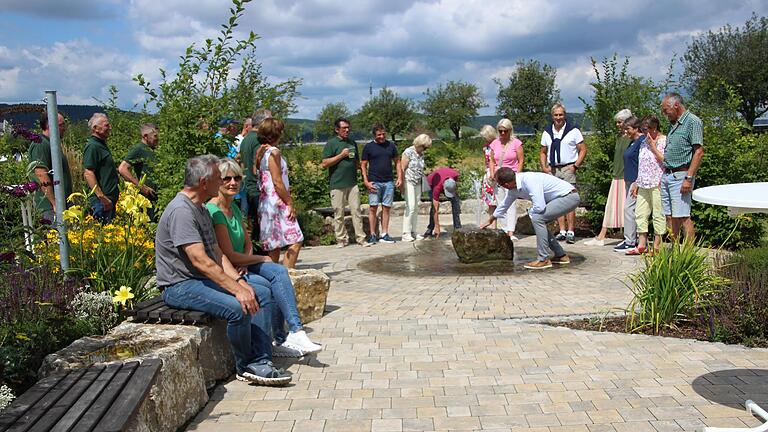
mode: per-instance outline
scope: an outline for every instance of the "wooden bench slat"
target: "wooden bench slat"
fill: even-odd
[[[131,309],[127,309],[125,312],[126,316],[135,316],[138,311],[144,309],[148,308],[158,303],[163,303],[162,294],[151,299],[141,302],[137,304]]]
[[[137,318],[141,320],[145,320],[149,318],[150,318],[149,315],[153,310],[164,307],[166,306],[164,302],[160,302],[143,309],[137,310],[136,317]]]
[[[101,420],[106,412],[120,394],[122,390],[138,366],[139,362],[129,362],[121,365],[118,370],[100,393],[99,398],[94,401],[78,422],[72,432],[90,432]]]
[[[184,320],[187,322],[192,322],[203,323],[208,322],[210,315],[204,312],[196,311],[186,311],[186,314],[184,316]]]
[[[164,304],[160,307],[156,308],[152,310],[147,314],[149,319],[158,320],[160,319],[162,313],[167,310],[171,308],[165,304]]]
[[[187,311],[183,310],[175,309],[171,317],[171,321],[180,323],[184,321],[184,318]]]
[[[39,381],[30,389],[18,398],[0,414],[0,431],[15,430],[8,428],[15,427],[16,422],[21,418],[39,401],[62,380],[68,375],[68,372],[54,374]]]
[[[173,308],[169,307],[169,308],[165,310],[160,313],[160,320],[163,322],[172,322],[174,321],[173,317],[176,312],[178,312],[178,309]]]
[[[94,366],[88,369],[100,369],[98,376],[93,380],[91,384],[82,395],[60,420],[56,426],[52,429],[52,432],[68,432],[75,426],[95,401],[100,397],[101,393],[121,368],[121,364],[111,364],[105,367],[101,366]]]
[[[150,359],[141,363],[133,374],[130,380],[120,393],[120,397],[111,406],[94,430],[96,432],[120,432],[122,429],[127,419],[132,418],[137,412],[141,403],[144,399],[149,391],[162,366],[162,361],[159,359]]]
[[[68,383],[64,392],[54,405],[49,408],[34,425],[29,432],[39,432],[50,431],[78,399],[98,375],[100,371],[94,368],[94,370],[86,369],[74,370],[61,382],[62,384],[67,380],[72,379],[75,381],[70,384]],[[60,385],[56,387],[49,394],[59,390]]]

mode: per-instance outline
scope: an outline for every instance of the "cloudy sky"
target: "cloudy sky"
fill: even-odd
[[[591,96],[589,84],[594,78],[589,57],[600,59],[615,53],[631,57],[631,72],[655,78],[664,76],[673,54],[682,55],[693,36],[728,25],[742,25],[754,13],[768,15],[768,2],[761,0],[549,0],[350,0],[255,0],[249,4],[238,30],[258,33],[257,52],[265,73],[274,81],[295,77],[303,79],[296,117],[313,118],[326,103],[342,102],[355,111],[368,98],[369,84],[375,91],[386,85],[404,96],[420,100],[425,89],[450,80],[473,82],[482,89],[488,106],[482,113],[493,114],[497,89],[492,79],[509,77],[517,60],[534,58],[557,67],[557,83],[570,112],[584,109],[578,98]],[[122,107],[129,108],[142,100],[142,92],[130,79],[140,72],[157,83],[160,67],[172,73],[187,45],[217,36],[220,24],[229,17],[229,0],[0,0],[0,102],[38,102],[46,89],[57,89],[60,103],[91,104],[96,97],[103,100],[111,83],[119,87]]]

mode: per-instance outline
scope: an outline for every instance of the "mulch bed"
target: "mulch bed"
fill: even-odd
[[[654,335],[653,329],[647,329],[631,332],[627,329],[625,317],[608,317],[604,319],[584,319],[568,321],[550,322],[544,323],[553,326],[560,326],[578,330],[584,330],[601,332],[628,333]],[[705,326],[693,323],[681,323],[675,328],[662,328],[657,336],[673,337],[683,339],[694,339],[704,341],[710,341],[709,329]]]

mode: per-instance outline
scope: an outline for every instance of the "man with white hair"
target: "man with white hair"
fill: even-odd
[[[219,247],[212,221],[203,203],[218,195],[222,182],[218,158],[212,155],[205,155],[189,159],[186,164],[184,178],[184,187],[168,205],[162,215],[158,224],[155,241],[157,276],[157,283],[163,294],[164,301],[171,307],[201,311],[227,321],[227,334],[235,359],[237,379],[263,385],[287,385],[291,380],[291,376],[273,366],[271,360],[272,339],[271,334],[271,324],[274,301],[267,280],[253,273],[240,274]]]
[[[566,122],[566,111],[564,105],[557,102],[551,109],[552,123],[546,127],[541,139],[540,164],[543,172],[553,175],[569,183],[575,187],[576,183],[576,172],[581,166],[587,153],[587,149],[582,135],[577,125]],[[556,238],[560,241],[565,240],[570,244],[575,242],[574,226],[575,222],[575,210],[558,218],[560,231]],[[567,232],[566,229],[566,218],[567,220]]]
[[[110,222],[115,217],[115,209],[119,196],[119,177],[112,154],[107,145],[107,140],[111,131],[111,126],[105,113],[94,113],[88,122],[91,134],[85,146],[83,155],[84,177],[89,188],[94,192],[89,201],[94,217],[104,223]]]

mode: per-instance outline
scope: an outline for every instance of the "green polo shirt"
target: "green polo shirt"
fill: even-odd
[[[42,167],[49,172],[53,170],[50,142],[48,138],[41,135],[41,143],[31,142],[28,151],[28,159],[30,163],[34,163],[34,168]],[[69,164],[65,154],[62,151],[62,167],[63,171],[60,176],[54,173],[52,177],[54,182],[59,181],[64,193],[65,200],[72,192],[72,182]],[[41,190],[35,191],[34,198],[33,198],[37,209],[44,211],[52,210],[52,206]],[[37,177],[32,172],[30,180],[38,181]]]
[[[152,176],[154,167],[157,162],[157,157],[153,149],[148,145],[142,142],[132,147],[129,151],[125,159],[126,162],[130,163],[138,180],[145,174],[147,176],[144,184],[157,192],[156,184],[153,180]]]
[[[667,142],[664,154],[664,163],[667,168],[676,168],[690,164],[692,160],[694,145],[703,145],[703,123],[698,117],[689,111],[685,111],[678,121],[671,126],[670,131],[667,136]]]
[[[341,140],[337,135],[328,141],[324,148],[322,158],[324,159],[336,156],[343,151],[344,148],[349,148],[352,157],[345,158],[339,161],[336,165],[329,167],[329,182],[331,190],[352,187],[357,185],[357,162],[359,159],[359,154],[357,145],[355,141],[351,139]]]
[[[260,179],[253,173],[254,161],[257,151],[260,146],[255,130],[251,130],[244,138],[241,143],[240,150],[241,162],[245,169],[245,180],[244,184],[248,195],[254,196],[259,194],[260,183]]]
[[[83,157],[83,164],[84,168],[93,170],[95,174],[97,182],[103,193],[116,205],[119,195],[119,179],[118,174],[112,154],[105,142],[94,136],[91,136],[85,145]],[[90,199],[91,203],[94,203],[99,199],[93,194]]]

